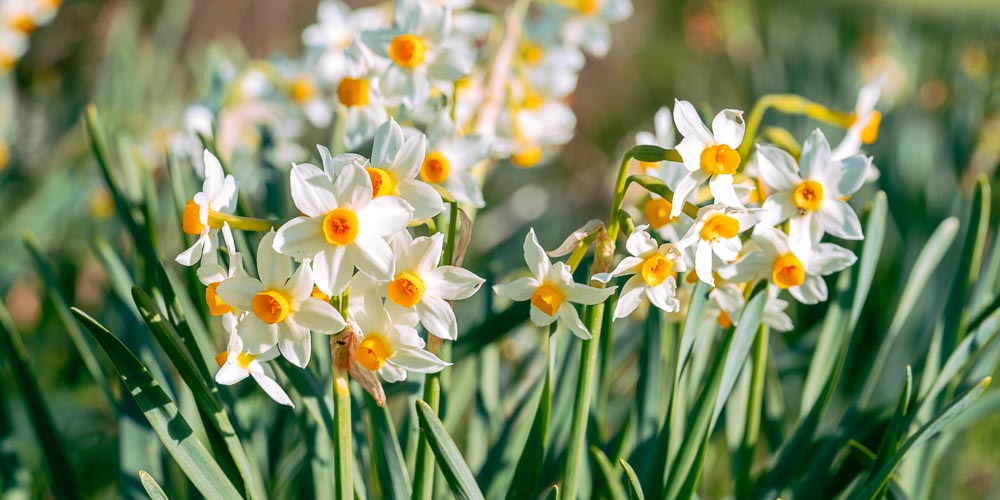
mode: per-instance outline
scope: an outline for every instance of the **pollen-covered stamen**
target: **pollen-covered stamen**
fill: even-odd
[[[426,45],[423,39],[413,34],[404,34],[395,37],[390,43],[388,50],[389,57],[397,64],[402,67],[411,68],[418,66],[424,61],[426,54]]]
[[[365,167],[371,181],[373,189],[373,198],[382,196],[395,194],[396,188],[395,178],[391,173],[384,169],[373,167]]]
[[[291,311],[291,304],[289,298],[279,291],[275,290],[267,290],[255,294],[252,300],[252,308],[255,315],[264,322],[270,324],[274,324],[282,321],[287,318]]]
[[[816,181],[812,180],[806,180],[800,184],[793,190],[792,197],[792,201],[801,215],[810,212],[818,210],[823,200],[824,191],[823,185]]]
[[[643,211],[651,228],[658,229],[669,223],[673,220],[670,216],[672,205],[670,201],[662,198],[651,198],[644,203],[643,207]]]
[[[369,335],[354,349],[354,358],[363,366],[369,370],[376,371],[382,367],[388,358],[390,353],[389,349],[385,342],[379,337]]]
[[[700,231],[700,235],[703,240],[709,241],[713,241],[721,239],[728,239],[736,236],[739,232],[739,222],[734,218],[721,213],[717,213],[709,218],[704,224]]]
[[[446,156],[438,152],[430,152],[425,156],[420,171],[420,176],[423,181],[430,183],[440,183],[445,181],[449,177],[450,171],[450,162]]]
[[[803,266],[800,260],[793,254],[789,252],[782,255],[774,262],[772,269],[772,280],[774,284],[783,289],[798,286],[804,282],[806,274]]]
[[[548,283],[544,283],[533,292],[530,300],[531,304],[538,308],[540,311],[549,316],[555,316],[565,299],[565,296],[561,289]]]
[[[651,287],[656,287],[663,283],[671,274],[673,266],[672,262],[661,254],[654,254],[643,261],[639,267],[639,274],[646,284]]]
[[[865,144],[869,144],[873,143],[877,140],[881,119],[881,113],[876,110],[871,112],[868,122],[861,131],[860,135],[861,141]]]
[[[315,85],[311,78],[305,76],[301,76],[294,79],[289,89],[290,97],[295,101],[300,103],[310,100],[315,94]]]
[[[368,80],[345,77],[340,82],[337,89],[337,94],[339,102],[343,105],[349,107],[357,107],[367,105],[369,96],[369,85]]]
[[[541,159],[543,154],[542,150],[538,145],[530,144],[521,147],[519,150],[512,154],[510,158],[512,163],[516,166],[522,168],[527,168],[535,166]]]
[[[322,227],[324,236],[327,242],[332,245],[342,246],[352,243],[358,234],[358,221],[356,213],[349,209],[340,208],[332,211],[323,217]]]
[[[412,307],[421,301],[426,289],[425,282],[416,274],[408,271],[399,274],[394,279],[387,287],[387,292],[390,299],[395,303],[403,307]]]
[[[220,282],[210,283],[206,288],[206,301],[209,311],[212,316],[220,316],[230,312],[235,312],[234,308],[224,302],[219,296],[217,292],[217,287],[222,283]]]
[[[717,144],[705,148],[701,154],[700,159],[700,165],[703,171],[711,175],[731,175],[736,173],[741,161],[741,157],[739,153],[728,146],[724,144]]]

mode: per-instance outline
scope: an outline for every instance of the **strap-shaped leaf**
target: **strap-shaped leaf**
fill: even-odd
[[[411,494],[410,482],[406,465],[390,415],[388,406],[379,406],[373,398],[364,396],[371,427],[373,448],[371,453],[382,496],[386,498],[410,498]]]
[[[604,452],[595,446],[591,446],[589,450],[591,458],[596,465],[596,480],[599,486],[612,500],[626,500],[628,496],[622,486],[615,467],[610,462]]]
[[[140,470],[138,474],[143,487],[149,496],[150,500],[168,500],[168,497],[153,476],[144,470]]]
[[[106,353],[119,373],[120,377],[165,447],[197,489],[208,498],[229,499],[240,499],[241,495],[226,476],[197,437],[174,403],[138,358],[119,340],[103,326],[81,310],[73,308],[72,312],[94,337]]]
[[[619,462],[625,472],[628,479],[630,498],[634,500],[644,500],[644,494],[638,477],[632,466],[624,459],[620,459]]]
[[[426,438],[433,452],[449,486],[456,497],[462,499],[484,499],[483,495],[478,486],[472,473],[451,437],[447,433],[443,425],[433,410],[423,400],[417,400],[415,405],[422,432]]]

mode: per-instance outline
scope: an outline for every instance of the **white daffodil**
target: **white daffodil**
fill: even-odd
[[[278,355],[278,348],[272,348],[261,354],[252,354],[244,350],[242,341],[239,335],[235,334],[236,318],[230,315],[228,320],[224,319],[224,323],[231,336],[226,350],[215,357],[219,367],[215,377],[216,382],[222,385],[232,385],[243,380],[249,376],[277,403],[293,407],[294,405],[285,391],[274,379],[273,372],[263,363],[275,359]]]
[[[876,142],[881,121],[881,113],[875,109],[882,89],[888,78],[888,74],[883,74],[862,88],[859,92],[852,121],[849,126],[845,136],[837,147],[833,149],[832,154],[833,159],[843,159],[859,153],[862,144],[870,144]]]
[[[238,322],[236,330],[242,341],[245,349],[252,354],[261,354],[277,345],[282,355],[296,366],[306,367],[311,355],[310,330],[328,334],[339,332],[346,324],[340,313],[329,303],[312,297],[313,281],[310,266],[304,263],[291,273],[291,259],[274,251],[275,232],[271,231],[262,238],[257,251],[257,267],[259,280],[241,273],[222,282],[216,291],[223,301],[239,311],[247,311]]]
[[[559,33],[563,40],[571,44],[581,47],[593,56],[602,57],[607,54],[611,46],[611,37],[610,24],[619,22],[630,16],[634,10],[630,0],[560,0],[554,3],[563,9],[563,13],[559,16],[561,24]]]
[[[825,232],[844,239],[858,240],[863,238],[860,222],[855,212],[844,200],[858,190],[864,184],[866,167],[871,160],[859,154],[835,161],[831,159],[830,147],[823,133],[817,128],[803,144],[802,153],[798,165],[790,154],[774,146],[760,145],[757,150],[757,158],[760,177],[770,189],[770,194],[761,206],[764,210],[763,225],[772,226],[789,219],[789,234],[794,245],[810,245],[817,244]]]
[[[18,31],[4,29],[0,26],[0,75],[12,70],[27,50],[28,46],[28,39],[24,34]]]
[[[737,283],[722,281],[709,292],[709,302],[707,310],[711,314],[715,314],[720,327],[727,329],[737,324],[746,302],[741,286]],[[769,287],[767,301],[761,319],[762,323],[777,331],[789,331],[794,328],[791,319],[785,311],[790,303],[777,297],[781,290],[776,287]]]
[[[333,115],[333,110],[324,90],[325,84],[317,79],[312,72],[305,68],[292,68],[285,65],[276,65],[276,67],[284,70],[287,74],[282,76],[281,86],[291,101],[305,116],[308,121],[316,127],[323,128],[331,123]]]
[[[509,107],[501,117],[502,125],[500,132],[501,138],[494,145],[494,151],[502,156],[509,157],[512,163],[518,167],[525,168],[533,167],[541,162],[546,151],[551,148],[565,144],[572,139],[576,123],[576,118],[571,109],[564,102],[544,96],[525,86],[514,86],[512,90],[512,99],[516,104]]]
[[[742,247],[742,242],[738,235],[754,225],[758,220],[758,214],[742,209],[736,209],[720,204],[703,207],[699,210],[697,219],[685,235],[677,242],[677,247],[683,250],[695,246],[695,269],[699,279],[713,287],[715,283],[713,273],[715,256],[727,263],[736,260]]]
[[[344,76],[350,66],[349,57],[345,52],[357,40],[362,31],[387,25],[391,18],[389,10],[378,8],[362,8],[353,11],[342,2],[334,0],[323,0],[318,6],[317,23],[309,26],[302,32],[302,39],[305,47],[314,53],[318,53],[317,65],[317,74],[327,82],[335,84]]]
[[[405,380],[407,371],[422,373],[435,373],[450,365],[424,349],[424,342],[412,324],[399,320],[382,306],[382,300],[372,295],[356,300],[352,288],[352,294],[349,307],[349,316],[355,325],[353,359],[360,365],[372,372],[377,372],[386,382],[395,382]]]
[[[413,207],[413,219],[420,220],[431,218],[444,210],[444,203],[439,193],[427,183],[416,178],[421,174],[425,158],[426,140],[423,134],[417,133],[405,137],[402,129],[391,117],[388,122],[383,123],[376,131],[372,155],[368,171],[375,185],[374,196],[392,195],[401,197]]]
[[[479,209],[486,205],[479,184],[469,172],[469,168],[488,157],[490,148],[488,142],[481,134],[461,136],[448,115],[442,113],[428,127],[428,146],[419,173],[421,179],[427,183],[438,184],[447,190],[457,201],[470,204]]]
[[[815,248],[807,246],[797,249],[791,246],[789,236],[775,228],[760,227],[756,229],[742,258],[733,264],[720,270],[720,276],[730,281],[745,282],[756,279],[765,279],[778,288],[788,290],[795,299],[802,303],[813,304],[827,299],[827,287],[822,277],[852,266],[857,259],[853,253],[846,249],[831,243],[820,243]]]
[[[205,178],[201,192],[195,194],[194,198],[188,201],[182,215],[182,228],[185,233],[199,236],[194,244],[175,258],[177,262],[188,267],[198,262],[204,254],[215,252],[217,243],[215,232],[222,227],[222,222],[210,217],[211,211],[230,215],[236,210],[238,191],[238,181],[231,175],[225,175],[218,159],[206,149],[204,155]]]
[[[434,6],[421,0],[396,0],[394,4],[395,26],[391,28],[368,31],[362,34],[363,42],[377,54],[391,61],[379,80],[383,96],[389,104],[402,103],[405,107],[414,108],[422,106],[431,94],[432,81],[454,82],[471,71],[474,59],[471,48],[450,37],[451,27],[451,8],[446,6]]]
[[[623,318],[631,314],[640,304],[644,295],[655,306],[667,312],[677,312],[681,305],[676,296],[677,285],[676,280],[676,273],[686,270],[682,254],[672,243],[658,245],[646,230],[648,226],[640,225],[635,228],[626,241],[626,248],[631,255],[624,258],[612,272],[594,276],[595,279],[605,283],[618,276],[633,275],[622,288],[614,313],[614,319]]]
[[[345,147],[350,150],[356,149],[373,137],[378,127],[388,120],[386,109],[378,89],[376,78],[378,70],[374,67],[370,53],[357,44],[353,44],[346,53],[344,76],[338,82],[336,88],[337,101],[346,112],[345,133]]]
[[[533,276],[518,279],[510,283],[494,286],[494,292],[499,295],[517,301],[531,300],[530,316],[534,324],[541,327],[548,326],[558,319],[577,336],[585,340],[591,338],[591,334],[585,327],[572,303],[592,305],[601,303],[613,294],[616,287],[602,289],[575,283],[568,265],[562,262],[551,263],[550,259],[538,242],[532,228],[525,238],[524,246],[525,260]]]
[[[737,150],[743,139],[745,128],[741,110],[725,109],[716,115],[712,123],[712,130],[708,129],[691,103],[687,101],[676,101],[674,109],[674,118],[677,129],[684,137],[675,148],[681,156],[688,172],[679,182],[675,190],[672,202],[672,216],[678,215],[682,211],[683,203],[705,180],[709,180],[709,188],[716,202],[735,208],[744,207],[733,187],[733,177],[741,163],[741,157]]]
[[[7,30],[19,32],[26,36],[30,35],[36,28],[50,22],[57,12],[61,2],[54,0],[4,0],[0,5],[0,31]]]
[[[206,286],[206,302],[211,316],[231,315],[239,312],[230,305],[224,302],[218,294],[217,289],[221,283],[243,271],[242,255],[236,251],[232,232],[228,224],[224,222],[222,230],[227,251],[228,266],[221,266],[217,252],[212,252],[204,255],[198,270],[197,275],[201,283]]]
[[[514,64],[534,89],[541,93],[560,99],[564,98],[572,93],[576,88],[578,80],[578,75],[585,63],[585,58],[583,54],[576,46],[557,42],[547,43],[524,36],[521,41],[515,54]]]
[[[325,294],[331,296],[343,293],[356,267],[376,279],[387,280],[393,277],[393,254],[385,237],[405,228],[410,221],[414,209],[408,203],[398,196],[378,196],[373,198],[372,178],[362,165],[363,157],[347,154],[329,159],[338,173],[334,180],[325,172],[310,164],[293,165],[290,182],[293,201],[298,210],[304,214],[282,225],[274,239],[274,247],[278,252],[300,259],[311,259],[317,287]]]
[[[383,294],[389,298],[386,307],[395,317],[415,313],[428,332],[442,338],[453,340],[457,339],[457,320],[449,301],[466,299],[478,291],[484,280],[466,269],[448,265],[438,266],[442,252],[443,236],[441,232],[429,237],[412,238],[407,231],[400,231],[391,241],[395,257],[395,276],[384,288]]]

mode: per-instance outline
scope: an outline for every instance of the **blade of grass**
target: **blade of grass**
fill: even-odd
[[[630,498],[634,500],[644,500],[644,493],[638,477],[634,469],[626,460],[620,458],[619,462],[625,472],[628,479]]]
[[[554,325],[550,328],[549,334],[547,356],[547,366],[534,418],[520,457],[515,467],[515,472],[506,496],[508,500],[531,497],[535,495],[537,483],[545,456],[552,400],[551,395],[551,374],[554,369],[555,339],[556,329]]]
[[[484,499],[471,471],[466,464],[454,442],[445,430],[443,425],[433,410],[423,400],[417,400],[415,405],[422,432],[425,436],[450,487],[455,497],[462,499]]]
[[[622,485],[616,469],[601,450],[595,446],[591,446],[589,450],[591,458],[596,466],[595,470],[599,472],[595,475],[598,485],[598,491],[603,491],[607,497],[616,500],[624,500],[629,497]]]
[[[144,470],[139,470],[139,477],[143,487],[149,496],[150,500],[168,500],[167,496],[155,479],[148,473]]]
[[[386,498],[411,498],[410,481],[403,456],[389,412],[388,406],[379,407],[371,397],[364,397],[372,432],[373,441],[372,457],[375,463],[375,472],[381,489],[380,494]]]

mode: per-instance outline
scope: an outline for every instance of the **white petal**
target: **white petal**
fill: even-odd
[[[276,381],[269,377],[264,372],[250,372],[254,379],[267,395],[276,402],[283,405],[289,406],[294,408],[294,405],[287,394]]]
[[[720,257],[723,261],[730,262],[737,258],[742,247],[742,243],[739,237],[735,237],[725,239],[711,243],[714,253]]]
[[[399,182],[414,179],[419,172],[425,155],[426,147],[426,140],[423,134],[416,134],[406,139],[392,163],[390,170]]]
[[[614,312],[614,318],[618,319],[626,317],[632,313],[641,304],[645,289],[645,285],[642,279],[638,276],[634,276],[627,281],[622,288]]]
[[[674,148],[681,156],[683,162],[684,168],[690,172],[699,172],[701,169],[701,155],[707,146],[706,143],[694,137],[686,137]]]
[[[836,199],[829,199],[824,201],[820,209],[814,215],[824,230],[830,234],[844,239],[853,240],[858,240],[863,239],[863,235],[861,225],[857,215],[851,207],[846,202]]]
[[[580,319],[579,315],[574,307],[567,303],[565,303],[559,308],[558,312],[559,318],[563,324],[571,330],[573,334],[581,339],[586,340],[590,339],[592,336]]]
[[[530,306],[530,317],[532,321],[536,326],[543,327],[550,325],[558,319],[558,313],[554,316],[549,316],[533,305]],[[573,307],[564,304],[564,307]]]
[[[371,200],[373,194],[371,179],[365,168],[352,163],[345,166],[333,183],[332,191],[340,206],[345,206],[357,212],[361,211]]]
[[[298,164],[293,166],[290,175],[290,188],[293,201],[297,209],[304,214],[311,217],[319,217],[338,207],[338,202],[334,195],[330,178],[320,169],[310,164]]]
[[[817,128],[804,142],[800,159],[800,174],[803,179],[810,179],[825,180],[828,171],[830,167],[831,157],[831,152],[829,143],[821,131]]]
[[[324,333],[333,333],[341,331],[346,325],[344,319],[340,313],[329,303],[316,298],[309,298],[298,305],[298,309],[293,313],[292,317],[296,323],[313,331]]]
[[[800,286],[792,287],[788,289],[792,296],[801,303],[808,304],[814,304],[827,300],[827,288],[825,282],[821,277],[813,275],[807,275],[804,282]]]
[[[444,339],[453,340],[457,339],[457,320],[451,306],[444,300],[438,297],[424,296],[422,300],[415,305],[420,321],[429,333]]]
[[[808,264],[810,273],[825,276],[842,270],[854,264],[857,260],[856,255],[847,249],[832,243],[821,243],[817,252],[813,254]]]
[[[523,277],[510,283],[496,285],[492,288],[495,294],[517,301],[521,301],[528,300],[540,285],[539,281],[534,278]]]
[[[637,268],[644,262],[643,258],[630,256],[623,259],[610,274],[607,274],[607,279],[599,279],[597,280],[606,283],[612,278],[625,275],[637,273]],[[597,275],[595,275],[593,279],[597,279]]]
[[[362,239],[358,237],[353,244],[346,247],[351,260],[358,268],[373,278],[379,280],[387,280],[393,278],[394,266],[394,260],[392,252],[387,242],[380,238],[370,238]]]
[[[406,227],[411,220],[412,208],[409,203],[401,198],[394,196],[380,196],[371,201],[364,209],[357,212],[359,231],[358,238],[381,238],[392,234]]]
[[[598,288],[586,285],[576,283],[572,283],[565,289],[566,299],[567,301],[580,304],[591,305],[602,303],[615,292],[616,287],[604,288]]]
[[[424,278],[428,292],[447,300],[463,300],[473,295],[486,280],[461,267],[449,266],[442,266],[427,273]]]
[[[683,207],[685,202],[688,198],[697,188],[700,183],[700,181],[695,173],[690,173],[684,176],[678,184],[674,192],[674,196],[672,200],[671,217],[677,217],[682,213]]]
[[[276,252],[274,248],[275,233],[272,231],[263,236],[260,242],[257,253],[257,264],[259,277],[262,284],[265,289],[277,289],[283,287],[288,279],[291,271],[291,262],[289,258]]]
[[[831,178],[831,184],[836,186],[837,193],[834,196],[849,196],[858,191],[865,182],[866,178],[866,173],[870,167],[871,163],[871,158],[863,155],[853,155],[843,159],[839,162],[840,170],[836,174],[840,177],[835,178]]]
[[[225,385],[232,385],[241,381],[246,378],[249,374],[246,370],[242,369],[236,362],[227,362],[220,367],[215,376],[215,380],[218,384]]]
[[[791,192],[785,191],[775,193],[769,196],[761,206],[763,214],[760,226],[772,227],[788,219],[794,214],[796,210],[791,198]]]
[[[312,343],[310,338],[309,331],[306,327],[297,324],[289,318],[278,324],[278,346],[283,356],[291,363],[301,368],[305,368],[311,358]]]
[[[277,327],[274,325],[266,324],[250,312],[237,326],[237,332],[240,336],[246,351],[253,354],[259,354],[265,352],[276,344],[277,340]]]
[[[710,181],[710,191],[717,203],[722,203],[729,207],[738,208],[742,209],[744,206],[737,196],[733,187],[733,175],[714,175]]]
[[[756,147],[757,163],[760,176],[766,185],[777,191],[791,191],[803,181],[798,174],[798,165],[790,154],[778,147],[762,144]]]
[[[331,297],[342,293],[354,274],[354,263],[347,255],[347,249],[343,247],[332,247],[316,255],[311,262],[315,284],[321,292]]]
[[[549,258],[538,242],[533,228],[531,228],[526,236],[523,246],[526,264],[534,276],[541,279],[548,275],[551,265]]]
[[[375,136],[371,160],[372,165],[379,168],[385,168],[391,165],[393,161],[397,156],[404,143],[403,130],[391,117],[390,120],[380,125],[376,131]]]
[[[648,226],[642,225],[635,228],[626,241],[626,248],[632,256],[640,257],[650,252],[655,252],[658,247],[658,245],[645,229]]]
[[[724,144],[733,149],[738,149],[743,140],[745,129],[745,124],[741,111],[730,109],[724,109],[713,118],[712,129],[714,137],[714,142]]]
[[[713,257],[712,244],[702,241],[697,244],[695,255],[695,268],[698,278],[709,285],[714,286],[714,278],[712,274],[712,261]]]
[[[646,296],[654,306],[666,312],[677,312],[680,308],[680,302],[676,297],[676,281],[671,277],[666,280],[657,287],[646,287]]]
[[[259,292],[263,290],[262,284],[257,280],[245,275],[238,275],[225,280],[217,287],[216,292],[223,301],[227,304],[244,311],[251,309],[253,297]]]
[[[703,144],[709,144],[714,142],[714,138],[712,134],[702,121],[694,107],[689,101],[675,101],[674,112],[674,118],[677,129],[685,138],[692,137],[698,140]]]
[[[399,195],[408,202],[413,208],[412,218],[418,220],[424,220],[435,216],[444,210],[444,203],[440,194],[431,186],[424,182],[416,180],[410,180],[399,184],[398,189]]]
[[[390,359],[391,363],[410,371],[421,373],[435,373],[450,365],[431,353],[422,349],[408,347],[396,351]]]

